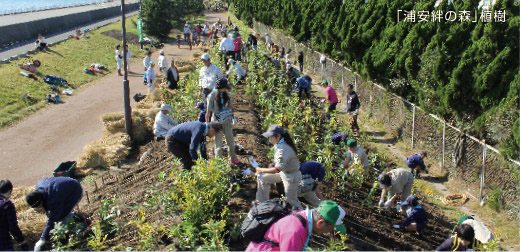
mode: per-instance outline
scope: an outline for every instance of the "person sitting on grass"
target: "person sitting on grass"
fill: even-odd
[[[336,230],[342,233],[346,233],[346,228],[343,224],[342,221],[346,214],[342,207],[333,201],[327,200],[322,202],[317,208],[297,211],[284,217],[277,221],[268,228],[264,236],[264,241],[258,243],[251,241],[245,251],[305,251],[310,240],[311,234],[319,235],[332,232]]]
[[[155,118],[154,129],[155,141],[159,141],[164,139],[169,129],[179,124],[172,118],[167,114],[172,111],[172,108],[167,104],[162,104],[161,109],[157,114]]]
[[[412,175],[414,172],[414,168],[415,170],[415,177],[419,177],[420,176],[420,172],[424,172],[427,173],[426,167],[424,163],[424,158],[428,157],[427,156],[427,152],[422,150],[419,154],[415,154],[407,158],[405,162],[407,166],[411,169]]]
[[[401,206],[402,210],[406,211],[407,217],[404,222],[398,225],[394,225],[391,227],[398,229],[406,230],[407,231],[416,232],[417,235],[421,234],[424,229],[427,225],[428,220],[428,216],[426,212],[418,202],[418,198],[411,194]]]
[[[349,139],[347,142],[347,148],[348,148],[346,160],[343,165],[343,167],[346,171],[347,176],[348,175],[353,173],[353,171],[354,167],[359,164],[362,164],[364,170],[363,171],[364,176],[368,176],[369,174],[369,170],[370,166],[368,160],[368,158],[362,147],[357,144],[357,140],[353,139]]]
[[[207,160],[207,155],[205,145],[206,137],[213,137],[223,131],[223,127],[221,123],[216,122],[212,122],[208,124],[197,121],[193,121],[180,124],[170,129],[166,137],[166,145],[169,151],[180,160],[183,165],[182,169],[191,170],[195,160],[198,159],[197,149],[200,149],[200,153],[201,157]]]
[[[379,175],[378,180],[382,189],[381,198],[379,202],[379,207],[383,207],[388,208],[392,206],[397,199],[400,193],[401,195],[401,199],[407,199],[411,194],[413,184],[414,180],[413,174],[404,168],[397,168]],[[384,200],[388,194],[389,199],[385,202]]]
[[[19,243],[22,251],[28,251],[29,247],[20,229],[18,224],[15,205],[9,200],[11,196],[13,189],[12,183],[8,180],[0,180],[0,251],[14,251],[14,248],[11,236]]]
[[[67,223],[69,219],[74,217],[73,210],[83,197],[83,190],[81,185],[77,180],[67,177],[51,177],[39,180],[36,185],[36,190],[30,193],[26,197],[26,201],[29,206],[39,212],[46,213],[48,220],[40,239],[35,245],[34,250],[36,252],[40,251],[42,246],[50,239],[50,232],[54,227],[56,222]]]

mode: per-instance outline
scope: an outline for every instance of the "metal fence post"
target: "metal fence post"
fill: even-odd
[[[413,111],[412,128],[411,144],[411,148],[413,151],[414,147],[414,137],[415,127],[415,123],[416,107],[414,103],[413,105]]]
[[[441,168],[441,172],[443,172],[445,159],[445,154],[446,132],[446,123],[444,120],[443,125],[443,136],[442,147],[442,151]]]
[[[483,156],[481,172],[480,190],[480,198],[479,198],[482,203],[483,193],[483,189],[485,178],[485,165],[486,157],[487,145],[485,144],[485,140],[483,140]]]

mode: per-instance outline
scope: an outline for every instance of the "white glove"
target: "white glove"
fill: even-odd
[[[249,176],[251,174],[251,170],[248,168],[243,170],[242,169],[242,174],[245,176]]]
[[[384,200],[382,199],[380,199],[379,203],[379,207],[383,207],[385,204]]]
[[[397,212],[401,212],[402,208],[401,206],[401,202],[397,203],[397,204],[396,208]]]
[[[400,229],[400,226],[398,225],[392,225],[392,227],[396,229]]]
[[[258,164],[255,159],[251,156],[250,155],[249,160],[251,164],[255,169],[258,168]]]
[[[40,239],[35,245],[34,250],[34,252],[38,252],[40,251],[42,246],[45,244],[45,240],[44,239]]]
[[[385,209],[386,208],[390,207],[390,206],[392,202],[391,200],[387,200],[384,204]]]

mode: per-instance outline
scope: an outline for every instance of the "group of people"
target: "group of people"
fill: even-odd
[[[47,222],[38,242],[34,245],[34,251],[37,252],[51,239],[51,231],[58,222],[65,224],[72,222],[77,222],[82,223],[79,231],[86,229],[87,220],[80,214],[73,211],[83,197],[83,190],[81,185],[77,180],[66,177],[51,177],[42,179],[37,182],[35,190],[26,195],[26,203],[37,212],[45,213],[48,218]],[[13,251],[14,247],[11,235],[17,241],[22,251],[29,251],[29,247],[19,227],[17,217],[15,205],[10,200],[13,190],[13,184],[8,180],[0,180],[0,251]]]

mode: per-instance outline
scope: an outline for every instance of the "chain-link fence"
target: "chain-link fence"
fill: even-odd
[[[365,80],[351,70],[318,52],[314,51],[311,47],[298,42],[282,32],[255,21],[253,21],[253,28],[263,36],[269,34],[274,43],[287,51],[292,50],[290,60],[297,67],[296,59],[299,52],[304,52],[304,72],[326,79],[336,90],[338,95],[345,94],[347,85],[352,83],[360,99],[362,110],[370,115],[372,119],[380,122],[390,131],[397,136],[399,141],[409,146],[413,149],[423,149],[428,150],[428,159],[439,164],[440,170],[449,171],[450,179],[458,181],[466,188],[480,192],[480,200],[485,195],[489,195],[497,189],[501,194],[500,200],[504,207],[512,217],[519,218],[520,200],[520,162],[503,158],[497,150],[487,145],[478,139],[468,135],[463,131],[448,124],[434,115],[428,114],[420,108],[404,99],[389,92],[380,85]]]

